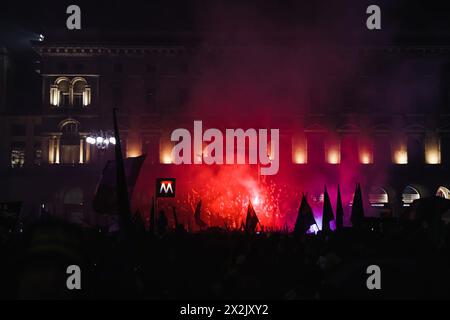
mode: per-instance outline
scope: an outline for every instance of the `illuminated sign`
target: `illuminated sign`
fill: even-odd
[[[159,178],[157,179],[156,180],[156,197],[166,197],[171,198],[175,197],[176,187],[176,179],[174,178]]]

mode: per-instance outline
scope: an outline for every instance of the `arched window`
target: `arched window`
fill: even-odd
[[[411,186],[407,186],[404,190],[402,196],[403,207],[409,207],[412,203],[413,201],[421,198],[419,191],[415,188]]]
[[[388,204],[389,200],[388,194],[384,188],[378,187],[373,187],[370,189],[369,196],[369,202],[372,207],[385,207],[386,204]]]
[[[50,104],[54,106],[69,106],[70,104],[70,89],[71,85],[69,79],[65,78],[60,78],[55,81],[55,82],[53,86],[51,86],[50,93]]]
[[[80,155],[80,147],[79,124],[74,120],[66,120],[61,126],[61,133],[62,131],[61,140],[60,150],[61,158],[61,163],[66,164],[74,164],[79,163]]]
[[[86,81],[84,78],[76,78],[72,80],[73,90],[73,105],[77,107],[80,107],[89,105],[91,100],[91,90]]]
[[[84,78],[78,77],[74,78],[71,82],[67,77],[63,77],[57,79],[50,89],[50,104],[54,106],[58,106],[67,107],[73,106],[77,107],[88,106],[91,102],[91,89],[87,82]]]
[[[436,194],[436,196],[441,197],[446,199],[450,199],[450,190],[447,188],[443,186],[440,186],[437,191]]]

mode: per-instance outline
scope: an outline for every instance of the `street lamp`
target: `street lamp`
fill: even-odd
[[[94,145],[99,149],[103,149],[103,150],[108,148],[110,144],[115,145],[116,144],[116,140],[114,136],[108,132],[100,130],[100,131],[92,133],[86,138],[86,142],[89,144]]]

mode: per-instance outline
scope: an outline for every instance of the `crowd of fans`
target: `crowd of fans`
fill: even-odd
[[[0,255],[2,259],[0,266],[0,297],[4,299],[54,298],[63,299],[277,299],[285,300],[308,299],[335,299],[358,298],[366,299],[411,298],[450,298],[450,225],[441,223],[436,227],[417,222],[392,219],[372,219],[360,228],[344,228],[340,230],[299,236],[285,231],[261,232],[230,231],[217,228],[206,228],[202,232],[188,233],[180,225],[176,230],[161,226],[152,232],[135,222],[132,232],[112,232],[99,228],[83,228],[49,218],[45,218],[16,230],[1,229]],[[66,284],[68,265],[80,265],[82,284],[81,290],[68,290]],[[375,264],[381,268],[381,290],[368,290],[366,283],[368,276],[367,267]]]

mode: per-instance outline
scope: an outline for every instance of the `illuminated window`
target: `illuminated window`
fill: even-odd
[[[398,145],[394,147],[393,152],[393,162],[396,164],[408,164],[408,156],[407,145],[403,143],[399,143]]]
[[[369,202],[372,207],[385,207],[385,205],[389,203],[388,193],[383,188],[379,187],[373,187],[370,189],[369,196]]]
[[[70,83],[68,79],[63,79],[58,82],[58,84],[57,88],[59,95],[58,104],[56,105],[66,107],[70,105]]]
[[[24,166],[25,162],[25,143],[23,142],[14,142],[11,147],[11,167],[14,168],[19,168]]]
[[[85,80],[80,78],[79,79],[75,79],[73,82],[73,106],[78,107],[86,106],[90,104],[90,89],[87,85]]]
[[[427,164],[441,164],[441,160],[440,139],[437,137],[432,136],[427,138],[425,148],[425,160]]]
[[[66,164],[75,164],[79,163],[80,157],[80,137],[78,131],[78,123],[73,120],[68,120],[61,128],[62,134],[60,144],[60,151],[61,163]]]
[[[294,150],[293,158],[293,162],[297,164],[306,164],[307,162],[307,154],[306,150],[300,148],[296,148],[298,149]]]
[[[441,197],[446,199],[450,199],[450,190],[447,188],[442,186],[440,187],[439,187],[436,193],[436,196]]]
[[[408,207],[412,204],[414,200],[420,199],[420,195],[417,189],[411,186],[407,186],[404,190],[402,196],[403,207]]]
[[[160,163],[165,164],[169,164],[173,163],[173,159],[172,152],[174,146],[174,142],[165,140],[164,139],[160,139]]]
[[[308,142],[305,136],[294,136],[292,139],[292,162],[296,164],[306,164],[308,161]]]
[[[341,144],[339,138],[334,136],[335,137],[330,137],[327,139],[326,148],[326,162],[330,164],[339,164],[341,161]]]
[[[63,77],[64,78],[58,78],[55,82],[50,88],[50,105],[55,106],[68,107],[73,106],[78,107],[87,106],[91,104],[91,89],[84,78],[78,77],[74,78],[72,81],[67,78]]]
[[[372,159],[374,158],[373,151],[374,148],[373,141],[366,137],[367,138],[360,139],[358,148],[359,162],[359,163],[364,164],[373,164],[374,160]]]

